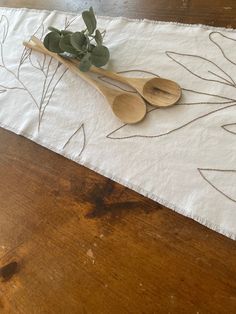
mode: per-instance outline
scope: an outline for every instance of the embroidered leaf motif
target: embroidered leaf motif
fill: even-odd
[[[74,17],[70,19],[67,17],[65,17],[65,26],[64,27],[66,31],[77,19],[79,17],[77,16],[75,17]]]
[[[226,131],[234,135],[236,135],[236,123],[230,123],[232,124],[228,124],[222,125],[222,128]]]
[[[43,68],[43,62],[45,62],[45,57],[45,56],[40,53],[40,58],[36,58],[38,59],[36,61],[35,58],[32,57],[32,50],[30,49],[25,47],[22,52],[19,63],[17,71],[17,76],[19,79],[20,75],[20,71],[23,64],[29,59],[31,65],[37,69],[42,70]],[[37,29],[33,35],[40,39],[42,39],[42,38],[44,34],[44,26],[45,25],[41,24],[40,25]],[[40,59],[43,60],[41,64],[40,62]]]
[[[188,89],[182,88],[183,92],[182,97],[179,104],[191,106],[189,105],[205,105],[209,104],[213,105],[220,104],[218,105],[228,104],[236,102],[236,99],[231,98],[224,96],[203,92]]]
[[[228,199],[234,202],[236,202],[236,170],[231,170],[213,169],[209,169],[199,168],[198,170],[203,179],[209,184],[218,192]]]
[[[45,29],[45,28],[43,24],[40,24],[40,25],[36,31],[34,32],[33,36],[34,36],[40,39],[41,41],[44,35]]]
[[[212,61],[206,58],[200,56],[188,54],[179,53],[168,51],[166,53],[168,57],[178,64],[190,73],[199,78],[208,81],[215,82],[231,86],[235,86],[235,83],[233,79],[223,70],[215,63]]]
[[[151,109],[148,113],[146,119],[140,123],[136,125],[129,125],[125,124],[108,134],[107,138],[113,139],[117,139],[144,138],[156,138],[166,136],[179,131],[214,113],[231,107],[236,106],[234,102],[233,104],[226,105],[221,105],[219,109],[219,104],[214,105],[210,104],[210,105],[207,104],[203,106],[194,106],[178,105],[173,107],[162,109]]]
[[[42,71],[46,71],[47,65],[49,58],[45,58],[47,57],[43,54],[38,52],[34,52],[30,51],[29,56],[29,60],[31,64],[34,68],[39,70]]]
[[[4,43],[6,39],[8,34],[9,24],[8,20],[5,15],[2,15],[0,19],[0,43],[3,44],[4,44]]]
[[[79,157],[82,153],[85,147],[86,138],[84,125],[83,123],[80,127],[75,130],[63,146],[62,149],[65,150],[67,151],[65,152],[72,154],[70,155],[75,155],[75,150],[76,152],[76,156],[74,157]]]
[[[219,32],[212,32],[211,34],[210,32],[209,38],[220,50],[223,56],[231,63],[236,65],[236,57],[235,53],[236,45],[236,39],[229,37]]]
[[[31,53],[31,50],[30,49],[25,47],[22,53],[20,61],[20,66],[28,59]]]

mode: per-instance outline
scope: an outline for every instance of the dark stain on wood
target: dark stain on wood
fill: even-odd
[[[4,306],[2,300],[0,298],[0,309],[4,308]]]
[[[93,204],[93,208],[84,216],[87,218],[104,218],[108,219],[110,223],[115,222],[119,220],[126,215],[132,212],[137,214],[140,213],[145,213],[147,214],[160,209],[160,206],[153,202],[154,206],[146,206],[145,197],[143,203],[137,200],[138,195],[135,191],[130,192],[127,188],[118,186],[110,180],[106,180],[104,184],[93,184],[90,192],[87,196],[87,201],[91,204]]]
[[[2,281],[7,281],[11,279],[13,275],[17,273],[18,269],[18,263],[14,261],[14,262],[9,263],[4,266],[0,268],[0,276],[2,279]]]
[[[110,218],[116,218],[121,217],[123,213],[126,213],[132,210],[135,210],[140,207],[138,202],[123,202],[119,203],[105,204],[105,200],[101,199],[95,205],[94,209],[87,214],[86,217],[89,218],[100,218],[103,216],[108,216],[108,214]]]

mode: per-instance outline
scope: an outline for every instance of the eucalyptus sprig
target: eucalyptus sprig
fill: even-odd
[[[49,50],[55,53],[57,53],[68,58],[78,59],[80,62],[79,69],[84,72],[88,71],[92,65],[99,67],[106,65],[109,60],[110,56],[109,51],[107,47],[103,45],[103,39],[106,32],[100,32],[97,28],[97,22],[92,6],[90,9],[82,13],[82,17],[87,28],[81,31],[74,32],[67,30],[60,30],[51,26],[48,28],[50,31],[44,39],[44,46]]]

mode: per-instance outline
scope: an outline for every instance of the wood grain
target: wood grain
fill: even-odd
[[[26,314],[43,313],[170,313],[235,313],[236,303],[236,246],[235,242],[210,230],[195,222],[171,211],[166,208],[131,191],[30,141],[5,130],[0,129],[0,280],[0,313],[22,313]],[[71,10],[82,9],[92,4],[99,14],[122,15],[133,17],[180,21],[190,23],[203,23],[224,26],[230,25],[236,27],[236,1],[207,0],[177,1],[178,0],[158,1],[143,0],[137,1],[22,1],[0,1],[0,5]]]
[[[236,25],[236,14],[235,16],[236,5],[235,0],[152,0],[87,0],[85,1],[79,0],[0,0],[0,6],[27,7],[42,9],[52,9],[72,11],[76,12],[88,8],[91,4],[99,15],[119,16],[124,16],[134,18],[147,18],[157,20],[162,20],[175,21],[187,23],[198,23],[221,26]]]

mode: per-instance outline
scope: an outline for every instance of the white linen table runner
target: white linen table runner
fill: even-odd
[[[174,80],[180,84],[183,89],[183,96],[177,105],[167,109],[161,109],[148,106],[148,114],[144,121],[136,125],[125,125],[115,117],[104,99],[97,91],[56,61],[23,47],[22,42],[29,39],[33,34],[42,39],[47,32],[47,26],[70,29],[74,31],[83,29],[83,22],[80,14],[19,9],[0,8],[0,126],[30,139],[95,171],[217,231],[233,239],[236,238],[236,56],[236,30],[217,28],[199,25],[188,25],[160,22],[131,20],[124,18],[98,17],[98,28],[106,30],[105,45],[109,47],[111,55],[109,69],[129,75],[142,77],[156,75]],[[115,83],[106,80],[107,85]]]

